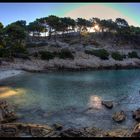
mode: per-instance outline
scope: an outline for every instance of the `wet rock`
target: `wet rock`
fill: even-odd
[[[124,121],[126,119],[126,115],[125,115],[124,111],[119,111],[121,112],[117,112],[113,114],[112,119],[117,122],[119,123],[120,122]]]
[[[82,132],[83,132],[83,134],[87,137],[102,137],[103,131],[100,129],[93,127],[88,127],[84,128]]]
[[[62,130],[63,128],[63,126],[62,125],[57,123],[58,124],[53,124],[54,129],[57,130]]]
[[[77,129],[71,128],[66,130],[65,130],[60,133],[60,136],[63,137],[84,137],[85,135],[79,130]]]
[[[113,102],[111,101],[102,101],[102,105],[106,106],[105,107],[110,109],[113,108]]]
[[[93,127],[84,127],[86,128],[75,129],[77,128],[72,128],[62,131],[60,134],[61,137],[102,137],[103,135],[103,131],[97,128]]]
[[[140,121],[140,108],[138,109],[135,111],[134,111],[132,115],[133,117],[136,121]]]
[[[11,136],[16,137],[16,136],[23,137],[21,136],[26,137],[49,137],[54,135],[54,132],[52,128],[47,125],[42,125],[32,124],[16,123],[9,123],[5,124],[1,124],[0,127],[0,136],[7,137],[7,136]]]
[[[5,124],[1,124],[0,127],[0,137],[15,137],[19,136],[19,132],[18,128],[14,125]]]
[[[115,129],[117,130],[112,130],[104,133],[104,137],[128,137],[129,135],[129,131],[126,129]]]
[[[133,137],[140,137],[140,123],[138,123],[134,128],[130,136]]]
[[[0,123],[4,123],[11,122],[17,119],[17,116],[14,111],[12,107],[5,101],[0,101]]]
[[[30,131],[32,136],[35,137],[42,137],[49,136],[49,133],[53,132],[51,131],[53,130],[49,128],[51,127],[48,127],[44,126],[46,127],[38,126],[32,126],[31,128],[30,126]]]

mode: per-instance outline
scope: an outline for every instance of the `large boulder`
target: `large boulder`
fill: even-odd
[[[4,123],[11,122],[17,119],[17,117],[12,107],[5,101],[0,101],[0,123]]]
[[[136,121],[140,121],[140,108],[135,111],[134,110],[132,115],[133,117]]]
[[[112,115],[112,119],[117,122],[119,123],[125,120],[126,119],[126,115],[125,115],[124,111],[118,111],[120,112],[116,112]]]
[[[111,101],[102,101],[102,105],[106,106],[105,107],[110,109],[113,108],[113,102]]]

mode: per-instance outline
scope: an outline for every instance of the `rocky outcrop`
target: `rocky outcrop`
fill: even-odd
[[[16,123],[8,123],[4,124],[1,124],[0,127],[0,136],[3,137],[26,137],[24,136],[29,137],[48,137],[52,135],[53,135],[53,129],[47,125],[42,125],[32,124]]]
[[[125,120],[126,119],[126,115],[125,115],[124,111],[118,111],[120,112],[115,112],[112,117],[113,120],[119,123]]]
[[[136,121],[140,121],[140,108],[135,111],[134,110],[132,115],[133,117]]]
[[[0,101],[0,123],[4,123],[11,122],[17,119],[17,117],[12,107],[5,101]]]
[[[113,108],[113,102],[111,101],[102,101],[102,105],[106,106],[105,107],[110,109]]]
[[[103,131],[97,128],[93,127],[84,127],[86,128],[75,129],[77,128],[72,128],[65,130],[62,131],[59,135],[62,137],[102,137],[103,135]]]

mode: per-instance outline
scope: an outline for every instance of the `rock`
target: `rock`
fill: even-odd
[[[54,129],[57,130],[62,130],[63,128],[63,126],[62,125],[57,123],[58,124],[53,124]]]
[[[138,123],[134,128],[130,136],[133,137],[140,137],[140,123]]]
[[[111,101],[102,101],[102,105],[103,105],[108,108],[111,109],[113,106],[113,102]]]
[[[83,137],[84,136],[82,132],[80,130],[72,128],[65,130],[60,133],[60,136],[63,137]]]
[[[3,124],[1,124],[0,127],[0,137],[15,137],[19,136],[19,131],[15,125]]]
[[[75,129],[77,128],[72,128],[62,131],[60,134],[61,137],[102,137],[103,135],[103,131],[97,128],[93,127],[84,127],[86,128]]]
[[[42,125],[32,124],[16,123],[9,123],[5,124],[1,124],[0,127],[0,136],[7,137],[7,136],[11,136],[16,137],[16,136],[23,137],[49,137],[54,135],[55,134],[52,128],[47,125]]]
[[[17,119],[17,117],[12,107],[5,101],[0,101],[0,123],[12,122],[13,121]]]
[[[119,123],[120,122],[124,121],[126,119],[126,115],[125,115],[124,111],[119,111],[121,112],[117,112],[113,114],[112,119],[117,122]]]
[[[88,128],[84,128],[82,132],[83,132],[83,134],[87,137],[102,137],[102,135],[103,131],[97,128],[93,127],[86,127]]]
[[[53,131],[52,130],[51,128],[47,126],[48,127],[44,126],[46,127],[38,126],[30,126],[30,131],[32,136],[35,137],[43,137],[48,136],[49,133]]]
[[[104,133],[105,138],[106,136],[109,137],[128,137],[129,135],[129,131],[125,129],[115,129],[117,130],[112,130]]]
[[[138,109],[135,111],[134,111],[132,115],[133,117],[136,121],[140,121],[140,108]]]

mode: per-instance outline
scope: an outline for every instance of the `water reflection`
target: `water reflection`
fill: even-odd
[[[10,97],[15,95],[19,95],[23,93],[25,90],[21,88],[11,89],[13,88],[7,87],[0,87],[0,98],[5,98]]]
[[[101,109],[102,108],[101,101],[101,97],[95,95],[91,95],[93,96],[90,96],[89,103],[89,107],[97,109]]]

